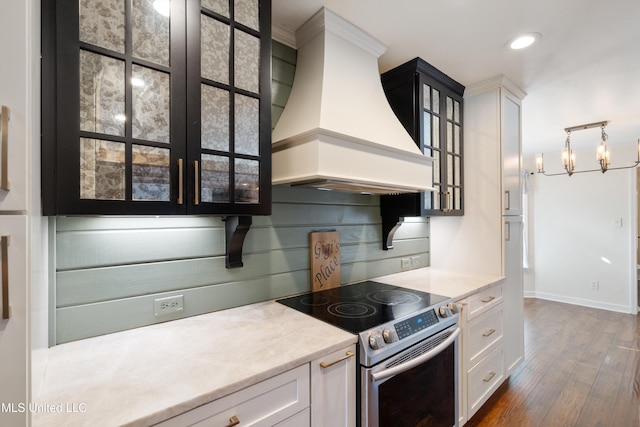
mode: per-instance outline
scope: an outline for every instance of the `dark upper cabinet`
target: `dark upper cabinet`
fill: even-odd
[[[45,215],[70,214],[178,214],[269,215],[271,210],[271,2],[266,0],[47,0],[42,3],[43,44],[42,79],[42,100],[43,205]]]
[[[400,218],[407,216],[464,215],[463,164],[463,99],[464,87],[420,58],[416,58],[383,74],[382,83],[388,100],[397,117],[425,155],[434,157],[433,174],[433,185],[436,191],[413,194],[406,194],[381,197],[381,211],[383,220],[394,226]]]

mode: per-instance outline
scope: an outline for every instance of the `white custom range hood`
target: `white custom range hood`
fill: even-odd
[[[295,76],[289,99],[272,135],[272,184],[286,184],[363,193],[386,194],[415,192],[432,190],[432,158],[424,156],[397,118],[388,103],[381,85],[377,59],[386,50],[386,46],[349,22],[324,7],[296,31],[298,52]]]

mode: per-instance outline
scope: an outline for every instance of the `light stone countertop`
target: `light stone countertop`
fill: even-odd
[[[421,268],[370,279],[375,281],[450,297],[457,301],[467,297],[472,294],[485,289],[505,279],[504,276],[462,272],[455,272],[444,270],[433,269],[429,267]]]
[[[269,301],[144,327],[55,346],[49,350],[46,372],[40,394],[34,393],[34,405],[40,405],[32,414],[33,426],[145,426],[159,422],[309,362],[314,359],[357,342],[357,336],[341,330],[273,301]],[[377,281],[452,297],[457,300],[497,283],[503,277],[434,270],[428,267],[371,279]]]

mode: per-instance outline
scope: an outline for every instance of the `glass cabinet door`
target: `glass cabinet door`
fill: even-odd
[[[420,78],[421,91],[419,100],[422,112],[419,135],[421,140],[421,146],[425,155],[433,157],[433,183],[434,191],[423,193],[421,210],[423,214],[445,214],[460,215],[463,209],[463,191],[462,120],[461,97],[453,97],[443,86],[424,78]]]
[[[187,22],[197,21],[199,26],[188,25],[188,40],[200,40],[187,44],[189,93],[194,95],[187,104],[189,141],[198,141],[197,146],[189,146],[189,157],[193,170],[193,189],[189,196],[194,202],[194,212],[215,209],[222,211],[231,210],[249,212],[259,210],[260,205],[270,201],[270,186],[262,188],[260,184],[270,182],[270,142],[266,136],[270,135],[270,125],[265,127],[265,114],[270,114],[270,65],[264,66],[264,61],[269,59],[264,52],[270,52],[270,40],[262,36],[261,29],[270,18],[270,9],[260,0],[202,0],[187,4]]]
[[[171,88],[174,71],[171,56],[172,20],[170,0],[104,0],[100,2],[80,0],[79,4],[80,134],[80,200],[105,200],[170,202],[176,195],[171,186],[172,151],[177,141],[172,140],[172,103]]]
[[[180,104],[184,105],[184,49],[179,49],[180,40],[184,40],[184,10],[179,7],[172,8],[170,0],[60,0],[45,4],[43,17],[55,16],[55,24],[44,19],[43,34],[52,39],[53,51],[47,41],[43,45],[43,116],[53,115],[56,122],[53,133],[46,118],[43,122],[43,153],[50,153],[47,143],[56,147],[53,158],[57,162],[51,185],[55,194],[54,206],[45,202],[45,214],[66,214],[182,213],[185,209],[176,203],[178,198],[177,159],[185,156],[184,114]],[[44,181],[45,191],[51,189]]]
[[[68,214],[270,214],[270,154],[271,6],[268,0],[58,0],[43,3],[43,157],[55,159],[52,165],[43,165],[44,211],[45,215]]]

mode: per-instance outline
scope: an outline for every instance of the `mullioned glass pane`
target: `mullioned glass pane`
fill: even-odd
[[[170,201],[170,150],[162,148],[139,145],[132,145],[132,199],[144,201]]]
[[[133,0],[132,5],[132,47],[134,56],[160,65],[169,66],[170,29],[170,17],[164,14],[165,10],[154,7],[157,0]]]
[[[235,21],[240,23],[253,29],[259,32],[259,0],[234,0],[235,14]]]
[[[229,202],[229,184],[230,166],[228,157],[204,154],[201,155],[201,193],[200,198],[202,202],[206,202],[213,203],[217,202],[221,203],[225,202]]]
[[[243,154],[254,155],[259,155],[259,100],[257,99],[237,94],[235,97],[235,152]]]
[[[203,15],[201,17],[201,74],[204,78],[224,84],[229,84],[229,66],[230,44],[230,29],[229,25]]]
[[[125,53],[125,0],[80,0],[79,15],[79,37],[81,41],[98,46],[121,53]]]
[[[259,93],[260,57],[260,40],[242,31],[235,30],[234,61],[234,70],[235,86],[255,93]]]
[[[124,61],[86,51],[81,49],[80,54],[80,130],[84,131],[123,136],[125,132],[125,76]]]
[[[235,201],[242,203],[259,203],[259,162],[254,160],[240,159],[235,159]]]
[[[230,133],[229,123],[230,107],[229,92],[225,90],[202,84],[201,87],[201,147],[207,149],[223,151],[229,151]]]
[[[96,200],[125,200],[125,144],[116,142],[99,140],[87,138],[80,138],[80,198]]]
[[[133,110],[132,133],[133,138],[168,143],[170,142],[170,79],[168,74],[137,65],[132,66],[132,104]]]

